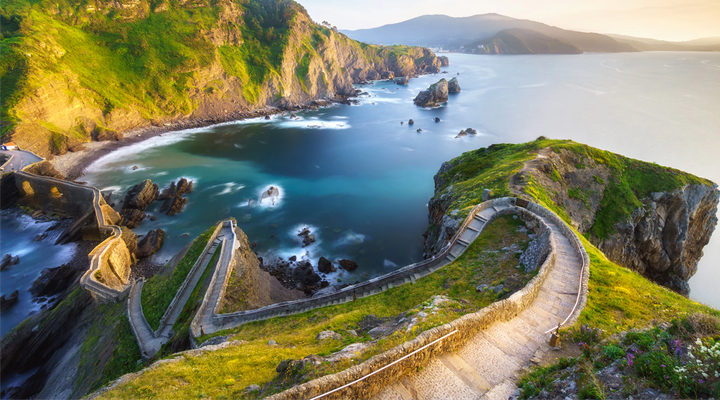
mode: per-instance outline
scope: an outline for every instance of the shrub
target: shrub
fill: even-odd
[[[658,351],[648,351],[650,352],[641,353],[635,358],[634,367],[635,371],[641,376],[647,378],[659,387],[666,389],[672,387],[672,381],[676,375],[675,370],[676,361],[671,356],[664,352]]]
[[[588,346],[592,346],[599,343],[602,339],[603,334],[602,329],[593,327],[586,324],[584,324],[577,328],[572,328],[568,333],[569,338],[573,341],[577,343],[587,344]]]

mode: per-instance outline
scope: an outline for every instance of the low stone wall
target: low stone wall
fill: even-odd
[[[552,222],[557,226],[563,234],[571,243],[582,257],[582,263],[580,285],[578,289],[578,295],[573,313],[560,325],[567,326],[574,324],[587,303],[590,268],[590,261],[587,252],[579,238],[577,233],[569,227],[567,223],[554,213],[548,209],[533,202],[528,202],[526,208],[536,214]]]
[[[309,399],[323,394],[325,399],[369,398],[376,394],[390,382],[396,381],[401,376],[416,371],[426,365],[434,357],[459,349],[480,331],[499,321],[505,321],[513,318],[530,305],[535,299],[555,263],[557,251],[554,234],[546,223],[528,208],[513,207],[506,212],[516,212],[538,221],[541,232],[550,232],[550,253],[543,263],[537,275],[523,288],[506,299],[498,301],[474,313],[466,315],[446,324],[421,333],[417,338],[399,345],[360,364],[335,374],[322,377],[269,397],[273,400],[296,399]],[[400,363],[396,361],[405,357]]]
[[[220,303],[219,299],[208,309],[202,312],[213,312],[214,330],[203,329],[204,334],[208,334],[238,326],[248,322],[295,314],[322,307],[349,302],[356,298],[365,297],[380,293],[390,288],[414,281],[430,274],[448,263],[447,257],[453,247],[462,235],[477,213],[494,206],[508,207],[514,204],[515,198],[500,198],[484,202],[473,208],[454,236],[437,255],[430,259],[406,266],[389,273],[364,282],[346,287],[339,291],[318,297],[278,303],[252,310],[248,310],[225,314],[217,314]],[[485,226],[500,214],[496,213],[486,222]],[[192,331],[200,333],[200,328]]]

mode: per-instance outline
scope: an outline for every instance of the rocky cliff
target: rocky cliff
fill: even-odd
[[[234,0],[179,2],[139,0],[130,2],[81,0],[69,4],[46,1],[34,2],[18,0],[1,4],[3,58],[0,64],[0,78],[2,86],[1,113],[3,140],[11,138],[22,147],[46,156],[73,150],[90,140],[117,140],[126,132],[154,125],[161,126],[187,121],[197,124],[233,119],[270,107],[289,109],[319,101],[343,100],[354,93],[353,82],[437,72],[442,62],[430,50],[415,47],[366,45],[352,40],[328,26],[314,23],[303,7],[291,0]]]
[[[720,193],[714,183],[680,171],[636,160],[568,141],[539,140],[534,142],[517,145],[497,145],[467,153],[443,165],[435,178],[435,195],[429,204],[430,228],[426,235],[426,253],[430,254],[438,250],[453,233],[465,214],[465,209],[474,201],[481,201],[484,189],[491,189],[493,195],[513,195],[542,202],[547,205],[583,234],[612,260],[680,293],[688,294],[689,288],[687,282],[694,274],[704,246],[708,243],[715,228]]]

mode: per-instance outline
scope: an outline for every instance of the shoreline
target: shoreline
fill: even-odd
[[[352,96],[347,96],[340,99],[319,99],[300,105],[281,107],[268,106],[254,111],[238,111],[229,113],[221,117],[184,119],[161,125],[151,125],[126,131],[123,135],[122,139],[114,141],[93,141],[85,143],[80,150],[55,156],[48,160],[67,180],[74,181],[84,174],[85,170],[93,163],[104,156],[124,147],[170,132],[188,129],[203,128],[225,123],[282,114],[286,112],[311,111],[324,107],[328,107],[334,104],[351,104],[351,99],[357,95],[358,89]]]

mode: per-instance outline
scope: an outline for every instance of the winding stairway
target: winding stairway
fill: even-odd
[[[221,253],[218,260],[218,264],[229,265],[234,251],[235,235],[233,222],[228,220],[220,223],[211,237],[203,251],[194,264],[183,283],[160,320],[158,329],[153,331],[143,313],[141,297],[144,280],[138,280],[132,286],[128,300],[128,306],[127,313],[132,329],[144,358],[152,358],[173,335],[173,326],[177,321],[184,307],[209,264],[218,247],[221,247]]]
[[[575,313],[581,278],[580,272],[583,266],[583,256],[553,221],[544,220],[552,230],[556,249],[555,263],[541,288],[536,300],[513,319],[496,323],[478,334],[456,352],[440,356],[430,361],[428,365],[416,374],[404,377],[386,387],[374,398],[383,400],[396,399],[507,399],[514,392],[518,375],[538,357],[549,350],[548,340],[550,331],[566,320],[567,316]]]

